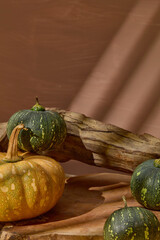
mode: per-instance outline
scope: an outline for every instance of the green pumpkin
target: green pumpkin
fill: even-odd
[[[64,120],[60,115],[59,113],[47,110],[39,104],[37,97],[36,99],[36,103],[31,109],[27,110],[22,110],[12,115],[8,122],[7,127],[7,135],[9,139],[12,132],[12,131],[15,127],[21,123],[23,123],[28,130],[28,131],[21,130],[21,131],[18,138],[18,146],[21,150],[33,152],[39,152],[43,151],[48,150],[62,143],[64,140],[66,136],[67,131],[66,130],[66,125]]]
[[[138,207],[128,207],[126,203],[125,202],[125,207],[117,210],[112,213],[109,217],[105,223],[104,228],[104,240],[155,240],[159,240],[160,238],[160,224],[156,216],[149,210],[144,208]]]
[[[130,186],[131,186],[131,190],[132,194],[138,202],[148,209],[159,210],[160,210],[160,159],[152,159],[144,162],[137,166],[132,175]]]

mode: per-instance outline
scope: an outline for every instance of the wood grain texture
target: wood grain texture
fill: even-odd
[[[85,115],[73,112],[67,111],[58,110],[64,118],[67,124],[67,128],[68,132],[67,139],[61,147],[45,153],[46,154],[55,158],[59,161],[74,159],[87,163],[87,164],[119,170],[133,172],[136,166],[146,160],[152,158],[156,158],[160,157],[160,139],[154,137],[148,134],[138,135],[126,130],[110,124],[106,124],[101,122],[85,116]]]
[[[110,168],[116,170],[120,170],[128,172],[133,172],[136,166],[144,161],[148,159],[160,157],[160,139],[154,137],[148,134],[138,135],[113,125],[107,124],[101,122],[88,117],[82,114],[68,111],[60,110],[51,108],[47,108],[50,110],[57,111],[63,116],[65,121],[67,125],[67,136],[65,142],[61,146],[57,147],[52,150],[41,153],[47,155],[54,158],[58,161],[62,162],[67,161],[71,159],[77,160],[90,165],[94,165],[100,167]],[[4,122],[1,126],[1,132],[2,136],[0,145],[4,152],[6,149],[7,145],[3,146],[7,141],[5,133],[5,126]]]

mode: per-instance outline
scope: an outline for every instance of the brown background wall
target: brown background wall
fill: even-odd
[[[159,67],[160,51],[160,0],[53,0],[0,0],[0,119],[3,123],[16,111],[31,107],[34,103],[35,96],[39,97],[41,103],[48,107],[56,107],[81,112],[96,119],[119,126],[137,133],[147,132],[160,138],[160,71]],[[67,171],[77,173],[96,172],[101,170],[76,164],[72,162],[64,165]]]

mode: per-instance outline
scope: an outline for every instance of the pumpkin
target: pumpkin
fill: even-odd
[[[21,153],[19,156],[17,153],[17,141],[19,132],[23,129],[25,131],[23,123],[14,128],[10,137],[7,153],[0,153],[0,221],[14,221],[24,219],[32,218],[40,215],[46,212],[52,208],[57,202],[61,196],[63,192],[65,183],[65,177],[63,169],[60,164],[51,158],[44,156],[37,155],[28,153]]]
[[[35,152],[37,153],[43,151],[48,150],[62,143],[64,140],[66,136],[66,125],[64,120],[60,115],[58,112],[48,111],[50,110],[45,110],[45,108],[39,104],[38,99],[37,97],[36,99],[36,103],[31,109],[27,110],[22,110],[15,113],[11,116],[8,122],[7,127],[7,134],[8,138],[9,138],[15,126],[20,125],[18,124],[23,123],[28,130],[29,131],[26,131],[22,130],[19,135],[18,140],[18,147],[22,150],[31,152]]]
[[[131,183],[130,183],[132,195],[134,196],[137,201],[145,207],[149,209],[158,210],[160,210],[160,159],[153,159],[145,161],[144,162],[137,166],[132,175],[131,179]]]
[[[160,238],[160,224],[157,218],[150,210],[140,207],[128,207],[125,199],[123,198],[125,203],[124,207],[113,212],[106,221],[104,225],[104,240],[155,240],[159,240]]]

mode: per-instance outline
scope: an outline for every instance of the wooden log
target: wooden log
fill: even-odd
[[[86,116],[82,114],[68,111],[61,110],[53,108],[47,108],[50,110],[59,112],[64,118],[67,125],[67,136],[65,141],[62,145],[51,150],[41,153],[49,156],[54,158],[58,161],[62,162],[67,161],[71,159],[77,160],[90,165],[94,165],[100,167],[110,168],[116,170],[121,170],[127,172],[133,172],[136,166],[144,161],[148,159],[160,157],[160,139],[157,138],[148,134],[139,135],[113,125],[104,123],[93,119]],[[5,151],[7,147],[7,138],[5,133],[6,123],[2,123],[4,124],[0,124],[0,150]]]
[[[54,108],[50,108],[50,110],[57,111],[63,116],[66,122],[68,132],[66,140],[63,145],[53,150],[45,153],[50,156],[53,157],[59,161],[66,161],[72,159],[78,160],[91,165],[125,171],[126,172],[133,172],[136,166],[144,161],[148,159],[160,157],[160,139],[157,138],[146,133],[142,135],[135,134],[131,132],[110,124],[106,124],[102,122],[92,119],[82,114],[68,111],[60,110]]]

